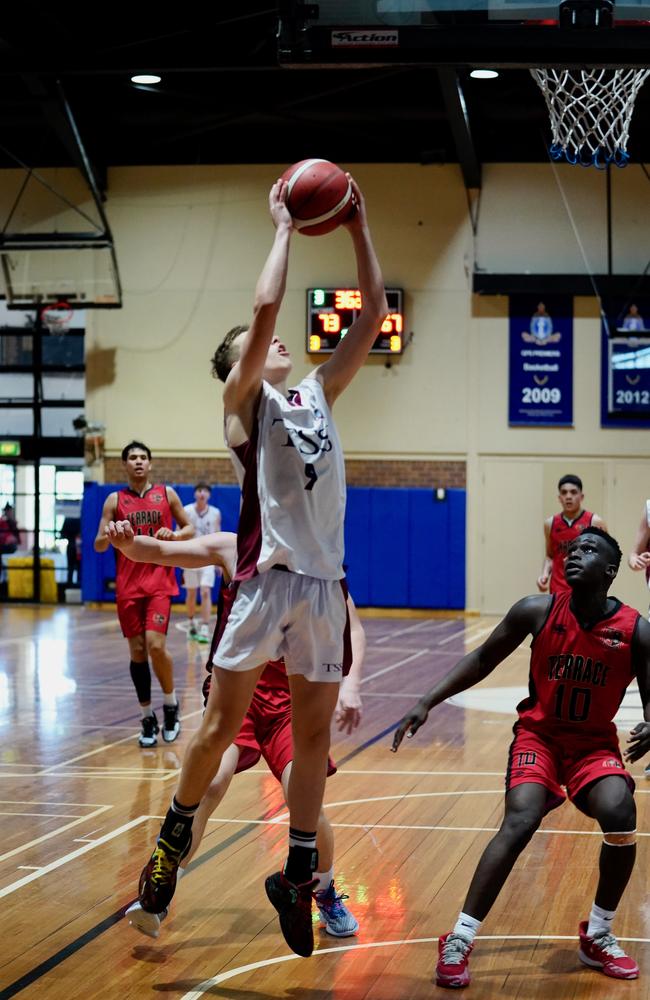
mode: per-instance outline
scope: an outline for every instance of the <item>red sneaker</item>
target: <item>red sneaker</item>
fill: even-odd
[[[473,947],[473,942],[460,935],[450,932],[439,938],[439,956],[436,968],[436,986],[448,988],[460,988],[467,987],[470,982],[470,976],[468,968],[468,960]]]
[[[611,933],[605,931],[591,937],[587,936],[588,921],[582,921],[579,926],[579,936],[580,942],[579,957],[582,962],[588,966],[600,969],[604,974],[613,978],[630,980],[638,978],[639,968],[635,961],[624,953],[617,940]]]

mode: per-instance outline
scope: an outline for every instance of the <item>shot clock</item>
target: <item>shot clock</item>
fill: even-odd
[[[332,353],[339,342],[346,334],[362,308],[362,298],[360,290],[356,288],[312,288],[307,290],[307,354]],[[403,289],[386,288],[386,295],[389,312],[377,332],[377,337],[370,350],[369,354],[398,355],[402,353],[404,340]]]

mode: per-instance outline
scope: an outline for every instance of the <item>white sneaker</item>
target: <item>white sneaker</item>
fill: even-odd
[[[168,910],[164,909],[161,913],[157,914],[148,912],[142,909],[140,902],[137,901],[126,910],[126,914],[129,918],[129,924],[143,934],[155,939],[159,937],[160,926],[162,922],[168,914]]]
[[[202,623],[200,626],[198,633],[196,637],[200,643],[208,643],[211,637],[210,632],[210,628],[208,624]]]

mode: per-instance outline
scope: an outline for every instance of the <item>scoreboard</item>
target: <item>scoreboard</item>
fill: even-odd
[[[362,297],[359,288],[312,288],[307,290],[307,322],[306,349],[309,354],[331,353],[346,334],[362,309]],[[397,355],[402,354],[404,342],[403,289],[387,288],[385,291],[389,310],[377,333],[377,337],[368,354]]]

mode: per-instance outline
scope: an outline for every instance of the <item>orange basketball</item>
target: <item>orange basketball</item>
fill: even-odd
[[[350,216],[355,209],[350,182],[343,170],[333,163],[322,159],[306,159],[294,164],[283,173],[282,178],[288,182],[287,204],[296,228],[303,234],[312,236],[325,234],[335,229]]]

